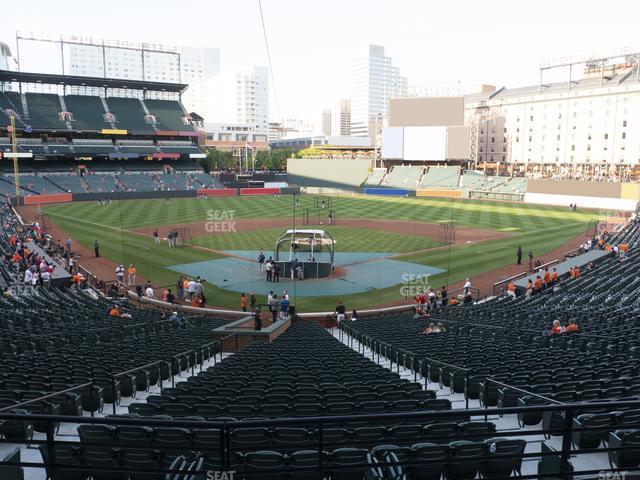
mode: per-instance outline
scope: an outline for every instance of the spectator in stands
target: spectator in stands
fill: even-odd
[[[553,320],[553,325],[550,332],[550,335],[554,335],[563,333],[565,331],[564,327],[562,327],[559,320]]]
[[[512,282],[514,281],[510,281],[507,286],[506,291],[507,295],[511,296],[512,298],[516,298],[516,288],[514,283]]]
[[[357,319],[357,312],[354,308],[351,313],[351,321],[356,321]]]
[[[120,315],[120,313],[117,305],[113,305],[109,312],[109,315],[112,317],[119,317]]]
[[[420,334],[426,335],[435,333],[436,328],[434,323],[429,323],[429,324],[425,329],[420,332]]]
[[[469,304],[473,303],[473,299],[472,294],[469,290],[464,296],[463,300],[463,304]]]
[[[24,284],[27,285],[32,285],[33,273],[29,268],[25,270],[24,275]]]
[[[99,243],[97,239],[95,240],[94,241],[94,253],[96,258],[98,258],[100,257],[99,248]]]
[[[435,309],[437,297],[435,293],[432,288],[430,288],[428,294],[429,308],[432,312]]]
[[[437,333],[445,333],[447,332],[444,324],[442,323],[444,322],[438,322],[437,326],[436,327]]]
[[[523,251],[521,246],[519,246],[517,250],[517,264],[520,265],[521,265]]]
[[[257,331],[261,331],[262,325],[261,311],[259,307],[256,307],[254,313],[254,329]]]
[[[574,319],[570,319],[566,328],[565,327],[565,332],[568,333],[575,333],[579,331],[579,328]]]
[[[185,319],[179,316],[177,311],[173,311],[172,315],[169,318],[173,323],[176,329],[181,329],[185,328]]]
[[[247,298],[245,293],[244,292],[241,294],[240,301],[240,307],[243,312],[246,312],[247,310]]]
[[[152,284],[148,284],[145,290],[145,296],[148,298],[153,298],[154,296],[154,291],[151,285]]]
[[[338,323],[342,322],[345,318],[346,307],[345,307],[344,303],[340,300],[337,305],[335,311],[336,319]]]
[[[169,291],[167,288],[164,288],[162,291],[161,299],[163,302],[167,302],[167,299]]]
[[[539,274],[537,275],[533,285],[533,294],[538,294],[542,292],[543,285],[543,281]]]
[[[558,276],[556,268],[553,268],[553,272],[552,270],[550,281],[551,279],[551,285],[555,285],[556,282],[558,278]]]
[[[546,289],[550,287],[551,283],[551,275],[548,269],[548,267],[545,267],[543,279],[543,288]]]
[[[166,299],[167,302],[171,304],[175,304],[176,303],[174,294],[173,294],[171,289],[168,289]]]
[[[118,288],[116,283],[112,283],[109,289],[108,295],[112,297],[118,296],[119,293]]]
[[[440,301],[442,306],[446,306],[447,304],[448,293],[446,287],[444,286],[442,286],[440,292]]]
[[[49,289],[50,288],[50,284],[51,274],[48,269],[44,269],[41,274],[40,277],[42,284],[42,285],[45,289]]]
[[[127,271],[128,275],[128,286],[133,286],[136,282],[136,278],[137,270],[134,264],[130,264],[130,265]]]

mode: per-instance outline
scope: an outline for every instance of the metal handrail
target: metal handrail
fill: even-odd
[[[36,398],[28,400],[9,406],[0,408],[0,413],[11,410],[20,408],[27,405],[61,395],[66,393],[70,393],[80,389],[85,388],[89,386],[93,387],[93,382],[89,382],[79,385],[60,391],[55,392]]]
[[[561,402],[526,390],[500,382],[489,377],[484,381],[493,383],[501,387],[510,389],[523,394],[534,397],[539,398],[548,402],[560,405],[566,404],[565,402]]]
[[[519,279],[519,278],[527,276],[528,272],[521,272],[521,273],[514,275],[494,283],[492,287],[492,292],[495,297],[496,294],[496,289],[498,286],[511,281]]]

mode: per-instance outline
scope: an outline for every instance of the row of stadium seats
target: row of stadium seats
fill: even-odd
[[[33,175],[20,175],[20,187],[23,195],[44,194],[50,194],[66,192],[78,193],[93,192],[142,191],[179,190],[190,190],[202,188],[222,188],[221,184],[213,177],[207,174],[187,174],[183,173],[169,174],[150,174],[142,173],[121,173],[117,175],[104,174],[86,175],[82,176],[75,174],[61,174],[41,176]],[[0,177],[0,194],[11,196],[15,194],[15,187],[13,174]]]
[[[72,143],[66,143],[66,140],[50,138],[46,143],[39,138],[17,138],[17,151],[40,156],[107,156],[119,153],[136,154],[143,156],[152,155],[156,153],[166,153],[182,155],[188,155],[192,153],[201,153],[200,149],[189,141],[158,141],[156,145],[153,140],[118,140],[115,144],[109,139],[74,139]],[[0,136],[0,151],[11,152],[13,147],[9,138]]]
[[[55,94],[35,93],[0,92],[0,109],[2,113],[0,122],[8,124],[8,110],[17,114],[17,128],[25,128],[28,124],[34,131],[45,130],[50,132],[63,131],[89,131],[98,132],[104,129],[114,128],[141,133],[153,133],[157,130],[194,132],[193,126],[188,121],[186,112],[180,102],[173,100],[165,100],[109,97],[103,98],[95,96],[75,95],[60,96]],[[69,116],[62,116],[65,111]]]

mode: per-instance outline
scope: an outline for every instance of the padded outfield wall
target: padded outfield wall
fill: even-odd
[[[566,180],[550,180],[546,179],[536,180],[529,179],[527,183],[527,191],[524,199],[525,203],[530,203],[550,205],[563,205],[576,204],[578,207],[634,211],[640,198],[640,185],[633,183],[622,183]]]

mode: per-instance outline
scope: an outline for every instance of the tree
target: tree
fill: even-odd
[[[257,151],[255,159],[255,165],[256,169],[266,169],[274,171],[282,170],[286,169],[286,162],[288,158],[295,157],[297,156],[297,149],[277,149],[270,152],[266,151]]]
[[[208,172],[223,170],[231,168],[234,166],[234,162],[233,153],[228,151],[221,151],[214,149],[207,149],[206,154],[206,158],[198,160],[199,164]]]

